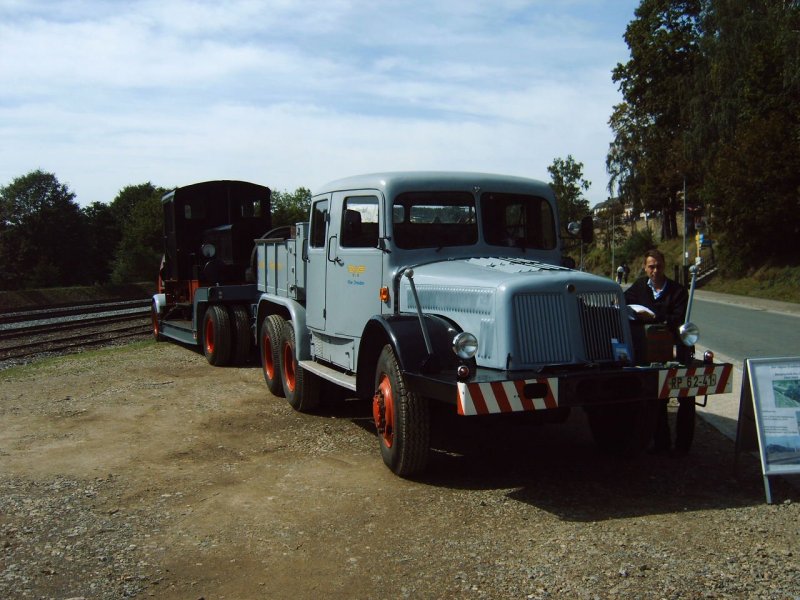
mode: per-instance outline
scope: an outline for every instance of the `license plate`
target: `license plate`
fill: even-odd
[[[691,389],[703,387],[713,387],[717,385],[717,376],[714,372],[710,374],[703,374],[676,376],[669,378],[669,388],[672,390],[678,390]]]

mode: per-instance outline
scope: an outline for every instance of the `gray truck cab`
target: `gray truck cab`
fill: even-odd
[[[313,197],[307,255],[308,282],[317,290],[306,298],[306,325],[311,329],[313,354],[342,368],[356,370],[360,340],[368,320],[375,315],[416,311],[407,281],[399,275],[414,268],[423,308],[443,310],[462,323],[470,325],[476,336],[483,329],[480,357],[493,358],[497,367],[498,332],[489,321],[493,321],[495,307],[490,305],[498,287],[511,284],[523,273],[569,273],[562,266],[553,194],[548,185],[527,179],[468,173],[388,173],[349,178],[329,183]]]

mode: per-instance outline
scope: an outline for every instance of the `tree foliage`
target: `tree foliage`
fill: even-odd
[[[628,63],[617,65],[612,75],[624,98],[615,108],[609,120],[614,136],[607,159],[607,170],[621,200],[635,210],[660,210],[663,214],[662,240],[678,235],[675,218],[680,188],[688,186],[688,203],[704,203],[729,270],[738,271],[772,260],[796,262],[800,254],[795,240],[800,232],[800,11],[798,0],[642,0],[624,34],[631,53]]]
[[[110,208],[120,227],[120,236],[114,259],[111,279],[115,283],[149,280],[155,279],[161,257],[164,251],[163,228],[163,211],[161,199],[167,190],[148,183],[124,187],[111,204]]]
[[[272,223],[273,227],[277,227],[291,225],[308,220],[312,194],[310,190],[304,187],[299,187],[293,192],[283,191],[272,191],[271,196],[271,205]]]
[[[15,289],[64,285],[72,285],[83,282],[85,276],[84,261],[86,254],[83,242],[86,229],[80,208],[74,200],[75,196],[66,185],[60,183],[54,174],[37,170],[13,180],[9,185],[0,188],[0,286],[4,289]]]
[[[547,169],[551,176],[551,187],[556,197],[561,224],[565,225],[573,221],[578,221],[589,213],[589,202],[582,194],[589,189],[591,183],[583,178],[583,163],[575,161],[571,154],[565,159],[557,157]]]

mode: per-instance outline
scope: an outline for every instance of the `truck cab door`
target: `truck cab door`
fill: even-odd
[[[315,197],[312,202],[310,230],[307,247],[306,284],[306,320],[307,326],[313,330],[324,331],[326,324],[326,314],[325,310],[327,294],[327,250],[330,197]]]
[[[331,201],[331,214],[328,237],[327,286],[325,314],[325,332],[330,338],[329,351],[331,355],[324,358],[338,365],[355,370],[358,343],[367,321],[376,314],[381,313],[380,289],[383,279],[383,252],[379,249],[381,196],[375,189],[333,193]]]

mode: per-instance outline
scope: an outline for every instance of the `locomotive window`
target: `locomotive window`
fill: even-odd
[[[204,203],[202,198],[193,198],[185,201],[184,208],[184,218],[187,220],[197,220],[204,219],[205,217]]]
[[[260,203],[258,199],[248,199],[244,198],[246,199],[242,199],[240,209],[242,218],[251,218],[255,217],[260,216]]]
[[[314,203],[311,217],[310,246],[316,248],[321,248],[325,246],[326,226],[328,215],[328,200],[323,200]]]

